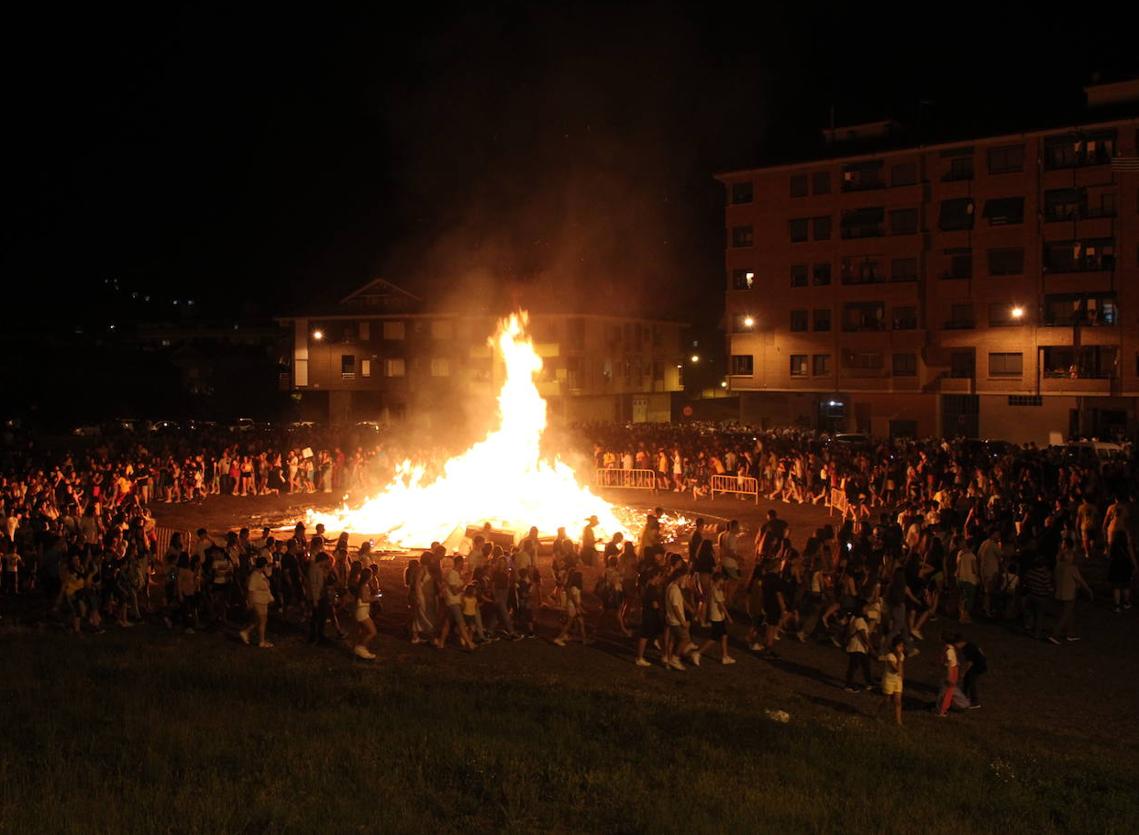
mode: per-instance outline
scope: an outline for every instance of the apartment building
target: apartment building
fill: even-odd
[[[1135,435],[1139,378],[1139,118],[1102,118],[1094,105],[1139,100],[1139,81],[1089,88],[1089,116],[1083,124],[955,142],[843,154],[844,140],[888,142],[894,124],[885,122],[827,131],[830,153],[814,160],[718,174],[726,190],[726,310],[730,390],[740,395],[742,418],[772,425],[789,423],[891,436],[961,435],[1043,443],[1059,435]]]
[[[287,367],[281,369],[281,387],[291,391],[305,417],[339,423],[359,420],[398,421],[413,415],[420,421],[437,421],[440,426],[492,407],[505,373],[487,343],[498,325],[495,316],[434,308],[415,295],[383,279],[375,279],[327,310],[277,317],[291,341]],[[677,322],[595,314],[565,315],[532,310],[529,329],[543,364],[537,386],[547,401],[551,421],[670,421],[674,394],[682,391],[682,324]]]

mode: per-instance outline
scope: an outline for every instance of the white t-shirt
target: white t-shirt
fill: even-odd
[[[678,581],[674,581],[667,586],[666,593],[666,624],[672,626],[687,626],[687,618],[684,609],[684,597]]]
[[[868,651],[867,644],[861,633],[868,632],[868,626],[866,620],[860,616],[856,616],[850,626],[850,636],[847,643],[846,652],[859,652],[864,653]]]
[[[724,593],[721,588],[713,588],[709,601],[709,606],[708,610],[709,616],[709,620],[715,622],[725,621]]]
[[[461,605],[463,585],[459,572],[452,568],[446,575],[445,592],[446,601],[448,605]]]

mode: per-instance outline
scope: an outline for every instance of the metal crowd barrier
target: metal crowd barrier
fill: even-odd
[[[747,496],[754,496],[755,502],[759,504],[759,481],[753,477],[726,475],[712,475],[711,480],[711,498],[715,498],[716,493],[729,493]]]
[[[601,488],[623,488],[655,491],[657,487],[657,472],[647,469],[635,469],[629,470],[613,468],[595,470],[595,485]]]

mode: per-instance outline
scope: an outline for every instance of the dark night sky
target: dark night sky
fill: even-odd
[[[412,287],[462,290],[471,278],[550,279],[572,289],[619,288],[620,304],[714,322],[721,304],[721,196],[711,174],[804,148],[835,107],[839,123],[890,115],[912,123],[924,98],[923,122],[955,132],[1047,124],[1048,109],[1069,109],[1095,70],[1110,76],[1135,72],[1135,47],[1107,13],[1043,20],[1040,5],[1004,13],[911,4],[895,14],[879,4],[798,4],[496,4],[477,9],[423,3],[421,15],[376,3],[370,12],[336,15],[321,4],[293,12],[159,4],[148,13],[100,11],[75,18],[57,9],[7,22],[3,46],[8,156],[2,268],[9,300],[25,299],[27,315],[85,305],[106,277],[159,298],[192,297],[220,315],[273,311],[310,298],[337,295],[378,274]]]

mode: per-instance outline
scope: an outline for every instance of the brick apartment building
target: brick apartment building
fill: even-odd
[[[439,427],[491,406],[503,380],[503,365],[494,359],[486,340],[496,332],[495,316],[429,309],[418,297],[383,279],[375,279],[348,296],[330,309],[277,318],[292,342],[286,367],[281,370],[281,386],[299,400],[303,417],[340,423],[359,420],[396,421],[413,414],[421,421],[439,421]],[[558,315],[531,311],[530,332],[544,365],[537,386],[548,402],[551,421],[670,421],[674,393],[682,391],[682,323],[605,315]]]
[[[1139,81],[1088,88],[1088,116],[1081,125],[918,147],[891,147],[892,122],[825,131],[830,151],[823,159],[719,174],[727,192],[726,309],[730,389],[740,395],[742,418],[769,424],[789,423],[886,435],[956,435],[1047,443],[1052,433],[1092,436],[1135,435],[1139,416],[1139,119],[1117,117],[1139,94]],[[844,149],[850,139],[882,148],[854,154]]]

